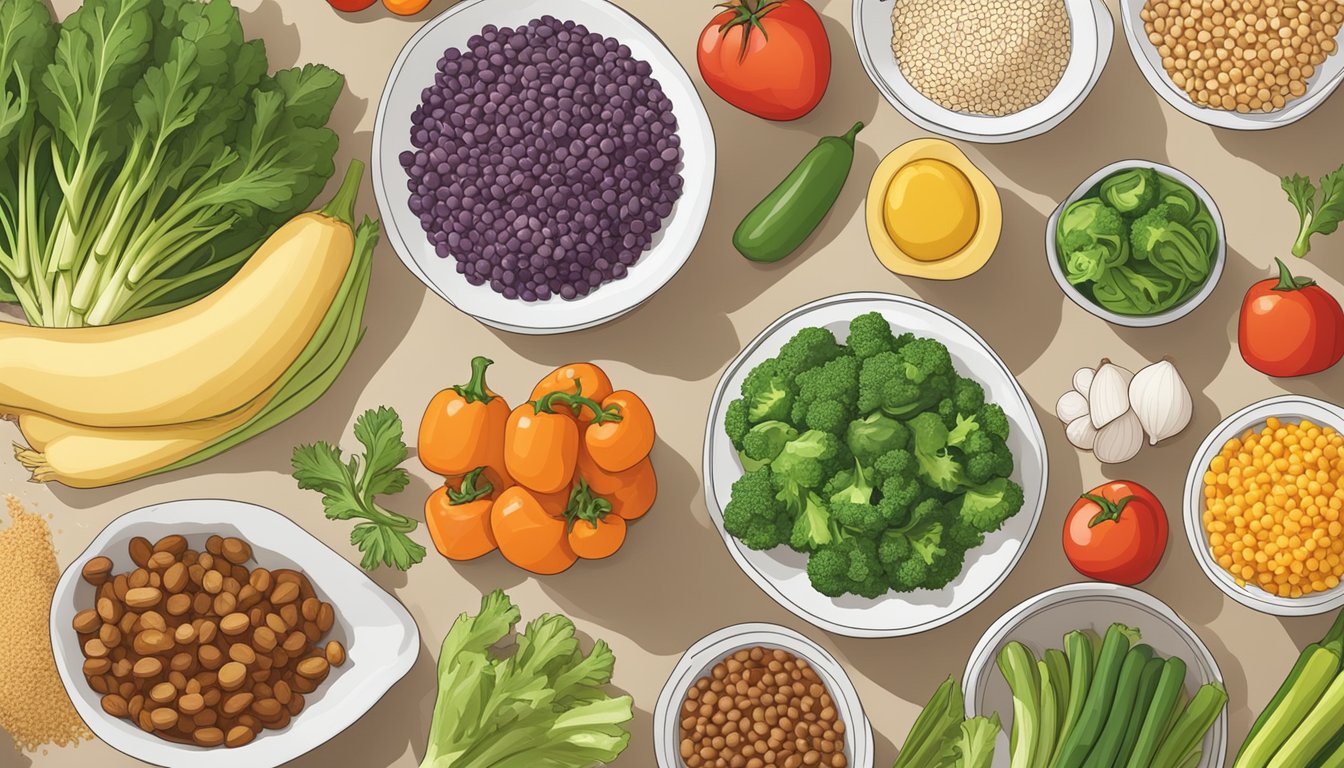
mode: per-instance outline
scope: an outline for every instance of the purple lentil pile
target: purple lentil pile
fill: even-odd
[[[487,284],[508,299],[531,301],[581,298],[609,281],[622,279],[648,248],[682,192],[679,170],[682,153],[672,106],[646,62],[634,58],[627,46],[588,31],[583,25],[547,16],[518,28],[487,26],[462,49],[449,48],[439,62],[433,85],[422,91],[422,103],[412,114],[411,142],[415,149],[399,156],[408,176],[409,203],[440,258],[455,258],[457,270],[473,285]]]

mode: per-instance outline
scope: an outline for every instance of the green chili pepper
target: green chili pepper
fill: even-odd
[[[738,251],[748,259],[760,262],[778,262],[797,250],[817,228],[837,201],[852,167],[856,135],[865,127],[858,121],[848,133],[840,137],[825,137],[808,153],[789,175],[746,216],[735,232],[733,242]]]

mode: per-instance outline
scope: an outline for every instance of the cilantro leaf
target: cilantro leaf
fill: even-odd
[[[1300,175],[1282,177],[1281,185],[1298,213],[1300,222],[1298,235],[1292,247],[1293,254],[1299,258],[1304,257],[1311,251],[1310,238],[1316,234],[1327,235],[1335,232],[1344,216],[1344,165],[1321,178],[1319,194],[1317,188],[1308,177]]]
[[[409,482],[408,472],[398,466],[407,456],[401,421],[394,409],[383,407],[364,413],[356,419],[355,436],[364,447],[364,453],[344,460],[340,448],[325,442],[296,446],[291,457],[293,476],[301,489],[322,493],[324,513],[331,520],[363,520],[351,531],[351,542],[363,555],[360,566],[368,571],[384,565],[404,571],[424,559],[427,550],[407,535],[419,525],[416,521],[383,508],[374,501],[375,496],[402,491]]]

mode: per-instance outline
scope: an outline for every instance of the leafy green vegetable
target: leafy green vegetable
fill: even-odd
[[[993,761],[996,740],[1002,729],[997,713],[990,718],[980,717],[966,719],[964,695],[960,683],[954,678],[948,678],[938,689],[919,715],[898,755],[894,768],[989,768]]]
[[[1171,218],[1169,209],[1164,203],[1151,209],[1134,222],[1131,231],[1131,241],[1134,257],[1149,262],[1162,272],[1178,280],[1199,281],[1212,270],[1212,253],[1189,228]]]
[[[269,74],[263,43],[244,40],[238,12],[227,0],[88,0],[56,28],[42,0],[7,0],[0,15],[0,160],[0,292],[20,303],[30,323],[48,326],[103,325],[157,314],[196,301],[229,279],[276,227],[306,209],[331,175],[337,136],[325,126],[344,79],[327,67],[309,66]]]
[[[616,659],[604,641],[598,639],[587,656],[580,651],[573,621],[561,615],[541,615],[516,636],[516,650],[507,658],[492,650],[514,631],[522,615],[504,592],[497,590],[484,596],[477,616],[460,615],[444,639],[438,661],[438,687],[430,733],[421,768],[584,768],[616,759],[627,746],[630,736],[623,725],[634,718],[630,696],[611,697],[604,689],[610,682]]]
[[[1327,235],[1335,232],[1344,216],[1344,165],[1320,179],[1320,193],[1309,178],[1299,175],[1282,177],[1281,185],[1299,214],[1300,223],[1298,235],[1292,247],[1292,253],[1299,258],[1306,256],[1311,251],[1310,238],[1316,234]]]
[[[1153,168],[1140,167],[1120,171],[1108,177],[1101,183],[1099,191],[1101,199],[1114,210],[1129,217],[1137,217],[1148,211],[1158,200],[1160,186],[1157,173]]]
[[[295,447],[292,458],[293,474],[301,489],[318,491],[323,494],[323,505],[327,518],[335,520],[363,519],[351,532],[351,541],[364,555],[360,566],[371,571],[381,564],[405,571],[425,558],[426,550],[407,535],[417,527],[417,522],[379,506],[374,500],[375,496],[400,492],[409,484],[409,474],[400,465],[408,456],[401,420],[395,410],[385,407],[365,412],[355,420],[354,434],[365,450],[363,454],[344,461],[339,447],[323,442]]]

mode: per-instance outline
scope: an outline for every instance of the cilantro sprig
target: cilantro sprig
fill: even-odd
[[[1300,222],[1299,232],[1292,248],[1292,253],[1299,258],[1305,257],[1311,250],[1310,239],[1315,234],[1327,235],[1335,232],[1344,216],[1344,165],[1321,178],[1319,191],[1309,178],[1299,175],[1282,177],[1281,184],[1290,201],[1298,211]]]
[[[339,447],[323,442],[295,447],[292,458],[293,475],[301,489],[323,493],[323,505],[326,516],[333,520],[363,520],[351,531],[351,542],[364,554],[360,566],[368,571],[384,565],[404,571],[424,559],[427,550],[407,536],[419,526],[416,521],[386,509],[375,502],[375,496],[398,493],[409,484],[409,473],[398,466],[407,458],[408,450],[403,440],[403,425],[396,411],[388,406],[366,411],[355,421],[354,434],[365,450],[344,460]]]

